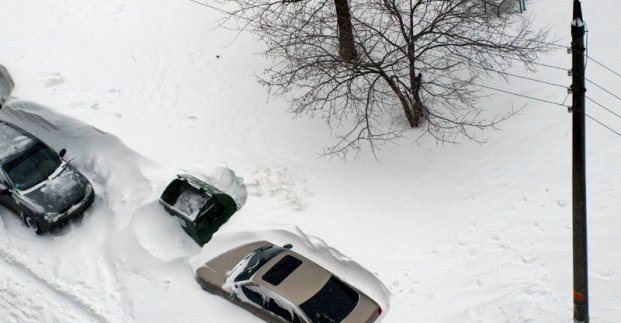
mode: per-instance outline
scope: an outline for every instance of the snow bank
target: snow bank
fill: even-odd
[[[14,83],[10,75],[7,70],[4,66],[0,65],[0,107],[3,105],[10,95],[14,87]]]

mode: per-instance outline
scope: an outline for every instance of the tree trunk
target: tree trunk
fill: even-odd
[[[420,91],[422,83],[422,75],[423,74],[419,73],[414,82],[413,87],[413,97],[414,101],[413,108],[414,119],[414,123],[413,127],[418,127],[421,121],[426,117],[426,113],[420,97]]]
[[[416,75],[415,64],[416,61],[414,49],[414,39],[413,35],[410,35],[410,42],[408,48],[408,58],[410,62],[409,67],[410,84],[412,91],[412,104],[411,109],[412,119],[408,118],[411,127],[414,128],[418,127],[420,123],[426,116],[425,110],[420,97],[420,91],[422,84],[422,76],[421,72]]]
[[[358,55],[355,48],[353,30],[349,8],[348,4],[348,0],[334,0],[336,9],[337,23],[338,27],[339,49],[339,54],[342,59],[348,61],[352,61],[357,59]]]

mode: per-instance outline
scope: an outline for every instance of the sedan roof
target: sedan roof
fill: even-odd
[[[266,263],[253,277],[254,281],[266,287],[283,296],[298,306],[303,303],[319,292],[319,291],[328,281],[332,277],[331,273],[322,267],[308,259],[294,252],[288,250],[279,254]],[[302,263],[297,266],[276,285],[270,284],[271,279],[266,279],[267,273],[276,265],[288,256],[300,260]]]
[[[25,133],[18,128],[6,122],[0,120],[0,163],[6,160],[10,159],[10,157],[20,153],[26,150],[30,146],[35,143],[35,140]]]

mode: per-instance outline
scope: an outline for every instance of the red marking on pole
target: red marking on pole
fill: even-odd
[[[583,297],[584,296],[580,293],[575,291],[573,291],[573,294],[574,300],[579,301],[581,301]]]

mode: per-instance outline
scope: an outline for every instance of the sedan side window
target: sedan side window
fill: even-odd
[[[283,300],[285,303],[280,304],[271,297],[262,294],[262,288],[257,286],[242,286],[241,289],[242,293],[253,303],[260,307],[265,309],[270,312],[280,317],[288,322],[301,323],[301,321],[297,314],[291,309],[287,307],[287,302]],[[272,295],[276,297],[278,296]]]
[[[251,301],[260,307],[263,307],[263,297],[260,295],[261,294],[250,289],[245,286],[242,286],[241,289],[245,296]]]
[[[280,306],[272,299],[270,299],[268,303],[267,310],[281,317],[287,321],[292,323],[292,318],[291,313],[290,311]]]

